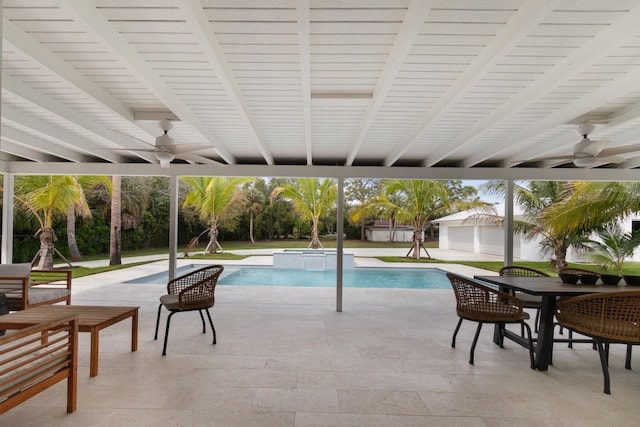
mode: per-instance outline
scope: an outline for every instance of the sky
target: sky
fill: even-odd
[[[476,187],[478,190],[478,195],[482,201],[490,203],[503,203],[504,201],[503,197],[493,195],[489,195],[481,191],[479,187],[483,184],[487,182],[487,180],[462,180],[462,185],[468,185]]]

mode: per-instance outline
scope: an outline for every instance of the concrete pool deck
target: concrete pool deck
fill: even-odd
[[[60,382],[0,417],[1,425],[96,426],[133,425],[141,427],[172,426],[304,427],[321,426],[380,426],[389,427],[444,426],[479,427],[486,426],[636,426],[640,415],[640,357],[634,354],[633,370],[624,369],[625,345],[612,345],[609,359],[612,395],[602,394],[602,374],[597,353],[588,345],[576,344],[572,350],[561,344],[554,347],[554,365],[546,372],[530,370],[527,350],[508,340],[502,349],[492,343],[490,327],[484,327],[476,349],[475,365],[468,365],[469,350],[476,325],[464,321],[454,350],[449,344],[456,324],[455,301],[452,290],[372,289],[345,289],[342,313],[335,311],[335,288],[230,286],[218,288],[212,314],[217,333],[218,345],[211,345],[209,334],[203,336],[199,315],[186,313],[173,317],[166,357],[161,356],[162,340],[152,340],[159,298],[165,287],[157,284],[124,285],[125,280],[167,269],[166,259],[150,264],[74,279],[72,304],[140,306],[138,352],[130,352],[130,326],[125,323],[114,325],[100,333],[100,376],[92,378],[81,373],[78,377],[78,410],[72,414],[65,413],[66,387]],[[89,364],[88,336],[79,335],[79,373],[87,372]],[[471,276],[477,270],[454,264],[437,264]]]

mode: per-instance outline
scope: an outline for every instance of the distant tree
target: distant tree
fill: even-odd
[[[344,192],[347,205],[352,209],[356,209],[367,204],[371,200],[377,196],[380,190],[380,179],[349,179],[345,181],[345,190]],[[360,227],[360,240],[366,240],[365,227],[368,221],[374,218],[361,217],[356,223],[358,223]],[[351,215],[349,219],[353,218]]]

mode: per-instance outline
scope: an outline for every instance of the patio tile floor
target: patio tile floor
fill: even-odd
[[[137,274],[148,274],[153,268],[164,269],[163,262],[149,266],[75,279],[73,300],[74,304],[140,305],[139,350],[130,353],[130,325],[126,321],[103,330],[100,339],[100,375],[89,378],[89,334],[80,334],[78,409],[74,414],[65,414],[65,383],[56,385],[0,417],[0,424],[10,426],[117,426],[389,426],[568,426],[637,425],[640,414],[640,354],[636,354],[632,371],[624,369],[624,346],[612,345],[610,360],[612,395],[602,394],[602,376],[597,353],[588,345],[555,345],[553,366],[546,372],[530,370],[527,350],[507,341],[503,350],[492,343],[490,326],[486,326],[479,340],[474,366],[467,364],[475,323],[463,322],[455,350],[449,344],[457,319],[451,290],[345,289],[343,312],[335,312],[335,290],[326,288],[218,287],[212,312],[219,342],[212,346],[210,332],[203,336],[198,315],[189,313],[173,316],[167,356],[161,356],[162,340],[153,341],[158,296],[165,290],[163,285],[121,283]]]

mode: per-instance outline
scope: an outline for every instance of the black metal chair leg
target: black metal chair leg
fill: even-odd
[[[626,354],[625,365],[625,369],[631,369],[632,348],[632,346],[631,344],[627,344]]]
[[[202,310],[198,310],[200,317],[202,322],[203,334],[206,333],[206,329],[205,322],[202,312]]]
[[[532,335],[530,326],[526,323],[527,322],[522,321],[523,328],[525,328],[527,332],[527,337],[530,357],[531,369],[535,369],[535,360],[533,348]]]
[[[599,354],[602,368],[604,377],[604,394],[610,394],[610,380],[607,361],[607,356],[603,347],[601,340],[596,340],[596,344],[598,349]]]
[[[460,318],[455,329],[452,340],[451,347],[454,348],[455,348],[456,337],[461,325],[463,318]]]
[[[541,310],[539,307],[536,311],[536,315],[535,319],[534,330],[536,334],[539,333],[540,314]]]
[[[499,346],[500,348],[504,348],[504,336],[505,324],[503,323],[498,323],[499,335]],[[522,331],[522,335],[524,338],[524,328]]]
[[[157,340],[158,336],[158,331],[159,327],[160,317],[161,310],[163,306],[164,305],[160,304],[158,310],[157,318],[156,323],[155,331],[154,340]]]
[[[168,339],[169,330],[170,326],[170,322],[171,318],[175,312],[171,311],[167,319],[166,325],[166,329],[165,333],[163,349],[162,355],[165,356],[166,354],[166,350]]]
[[[483,323],[478,321],[478,325],[474,338],[470,352],[470,355],[469,364],[474,364],[474,352],[477,342]]]
[[[212,320],[210,313],[208,309],[206,309],[206,311],[209,321],[212,330],[213,336],[213,344],[216,344],[216,333]]]

